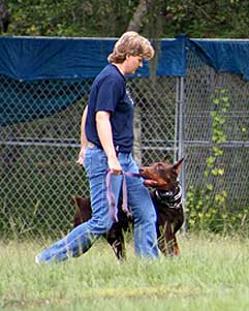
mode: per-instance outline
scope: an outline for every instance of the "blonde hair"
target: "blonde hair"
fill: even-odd
[[[125,60],[127,55],[138,56],[140,56],[147,60],[149,60],[153,57],[155,52],[154,49],[148,39],[140,35],[136,32],[132,31],[130,31],[123,34],[116,43],[114,47],[113,51],[108,57],[108,62],[111,63],[123,63]]]

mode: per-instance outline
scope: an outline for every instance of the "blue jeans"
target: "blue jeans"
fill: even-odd
[[[36,256],[36,263],[55,261],[63,261],[71,257],[76,257],[87,251],[93,244],[97,238],[109,231],[113,223],[110,213],[106,192],[106,176],[108,168],[107,162],[107,158],[103,150],[93,146],[93,148],[88,148],[86,152],[84,166],[87,172],[90,184],[91,203],[92,211],[92,218],[74,229],[66,236],[49,247]],[[156,213],[148,190],[143,184],[142,178],[126,176],[127,189],[128,195],[128,205],[132,213],[134,220],[134,235],[135,253],[139,256],[149,258],[158,258],[158,252],[157,241],[155,221],[156,223]],[[122,168],[124,172],[138,173],[138,168],[130,153],[119,153],[118,157]],[[111,185],[112,191],[115,197],[116,204],[118,203],[118,199],[122,186],[122,181],[123,175],[112,176]]]

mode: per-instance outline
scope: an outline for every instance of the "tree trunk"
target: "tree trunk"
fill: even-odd
[[[142,145],[141,138],[142,140],[141,125],[141,116],[139,107],[137,106],[135,110],[134,117],[134,148],[133,150],[134,158],[139,166],[142,164]],[[143,21],[144,17],[148,11],[149,7],[153,2],[153,0],[140,0],[138,5],[133,15],[132,19],[131,19],[127,28],[127,31],[134,31],[139,32],[141,29],[143,25]]]
[[[0,34],[1,32],[6,33],[8,30],[8,28],[10,21],[11,16],[9,10],[8,12],[5,2],[6,1],[0,0]]]
[[[140,0],[138,5],[133,15],[132,19],[131,19],[127,28],[127,31],[134,31],[139,32],[143,24],[143,19],[146,14],[148,11],[149,7],[153,2],[153,0]]]

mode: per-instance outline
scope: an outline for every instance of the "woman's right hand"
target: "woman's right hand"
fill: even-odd
[[[109,157],[108,160],[108,164],[109,168],[115,176],[116,175],[120,175],[122,172],[122,168],[119,162],[119,161],[116,156],[114,157]]]

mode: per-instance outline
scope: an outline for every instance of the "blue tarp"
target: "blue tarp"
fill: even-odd
[[[249,80],[249,40],[212,40],[198,39],[194,40],[188,39],[185,44],[196,54],[208,65],[214,68],[215,72],[227,72],[240,75],[246,80]]]
[[[13,79],[20,80],[59,79],[92,78],[96,76],[107,63],[107,57],[111,52],[116,41],[115,39],[80,39],[40,38],[2,37],[0,40],[0,74],[5,75]],[[185,71],[185,61],[183,57],[183,40],[179,39],[170,39],[161,41],[157,71],[157,75],[175,76],[184,75]],[[144,67],[137,72],[137,76],[150,76],[148,63],[144,63]]]
[[[0,126],[5,126],[16,123],[32,121],[33,120],[42,118],[58,113],[82,98],[85,94],[89,92],[89,85],[88,81],[76,80],[46,80],[24,81],[18,81],[1,76],[0,77]]]
[[[0,74],[5,75],[13,79],[20,80],[57,79],[94,78],[107,63],[107,56],[111,51],[117,39],[93,39],[56,38],[6,37],[0,37]],[[156,75],[161,76],[185,76],[187,71],[186,48],[190,48],[207,64],[211,66],[218,72],[229,72],[241,75],[247,80],[249,80],[249,40],[206,40],[190,39],[185,36],[180,36],[175,39],[166,39],[160,40],[159,44],[158,61],[156,71]],[[145,63],[144,67],[137,72],[137,76],[145,77],[151,75],[148,63]]]
[[[11,37],[0,37],[0,127],[14,123],[27,121],[51,115],[71,105],[88,91],[83,82],[87,79],[93,79],[107,63],[107,57],[112,50],[117,39],[71,38],[51,38]],[[203,62],[212,67],[218,72],[228,72],[240,75],[245,79],[249,81],[249,40],[210,40],[190,39],[183,35],[173,39],[165,39],[153,42],[158,48],[156,68],[150,68],[149,64],[145,62],[144,67],[138,70],[135,76],[142,77],[147,77],[151,75],[175,77],[187,75],[187,54],[189,50],[198,55]],[[55,91],[42,97],[36,95],[46,86],[40,84],[41,79],[44,84],[53,82]],[[77,86],[77,93],[73,86],[75,82]],[[65,88],[68,96],[60,95],[65,93]]]

